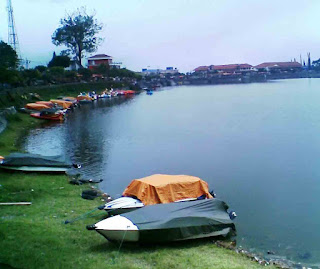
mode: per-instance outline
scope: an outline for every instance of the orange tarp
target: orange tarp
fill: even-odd
[[[133,180],[125,190],[122,195],[132,197],[136,197],[140,200],[146,205],[156,204],[163,203],[169,203],[177,201],[183,199],[192,198],[196,198],[200,196],[204,195],[208,198],[213,198],[209,191],[207,182],[204,181],[197,177],[185,175],[172,175],[156,174],[144,178],[138,179]]]
[[[48,101],[37,101],[36,104],[41,104],[51,107],[53,107],[54,104],[52,102]]]
[[[66,109],[72,106],[73,103],[68,101],[60,100],[52,100],[52,99],[49,101],[55,104],[57,104],[63,108]]]
[[[25,105],[25,108],[33,110],[39,110],[46,109],[50,108],[50,107],[44,104],[33,103],[29,103]]]

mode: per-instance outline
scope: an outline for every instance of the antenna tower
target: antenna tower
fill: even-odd
[[[19,59],[21,59],[18,37],[16,30],[13,13],[13,10],[11,0],[7,0],[8,19],[8,43],[16,52]]]

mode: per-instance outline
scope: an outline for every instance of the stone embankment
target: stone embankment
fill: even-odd
[[[16,109],[14,107],[11,107],[4,109],[0,111],[0,133],[2,133],[5,129],[7,126],[7,121],[6,119],[8,115],[12,115],[16,114]]]

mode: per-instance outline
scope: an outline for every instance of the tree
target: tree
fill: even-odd
[[[107,75],[108,71],[110,70],[110,66],[105,64],[101,64],[93,70],[98,74]]]
[[[13,69],[17,67],[19,62],[17,54],[13,48],[5,42],[1,41],[0,44],[0,67],[5,68],[11,68]]]
[[[96,36],[102,29],[102,24],[99,24],[93,15],[88,15],[83,7],[82,9],[78,9],[74,14],[68,15],[60,21],[60,27],[54,32],[52,36],[52,43],[58,46],[63,45],[68,48],[68,53],[74,55],[77,62],[81,67],[82,59],[84,52],[94,52],[102,41],[102,39]]]
[[[56,56],[56,54],[54,53],[52,58],[48,65],[49,68],[58,66],[63,67],[65,68],[70,66],[70,59],[69,57],[64,55],[63,56],[59,55],[61,56]]]
[[[78,72],[82,77],[83,80],[88,81],[91,79],[92,75],[92,71],[90,69],[84,68],[80,68],[78,71]]]
[[[320,59],[313,61],[312,64],[315,70],[318,71],[320,70]]]
[[[47,70],[47,67],[43,65],[39,65],[34,68],[34,69],[38,70],[41,74],[42,73]]]

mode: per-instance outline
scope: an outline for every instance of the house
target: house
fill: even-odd
[[[93,69],[94,69],[100,65],[106,65],[111,67],[120,69],[122,63],[121,62],[115,63],[114,64],[113,59],[111,56],[104,54],[98,54],[93,56],[92,56],[87,59],[88,61],[88,68],[92,70]]]
[[[296,62],[265,62],[254,67],[259,71],[276,72],[283,72],[292,71],[290,72],[298,71],[302,70],[302,66],[300,63]]]
[[[248,64],[229,64],[225,65],[216,65],[204,66],[200,66],[193,70],[196,72],[208,72],[213,71],[221,73],[230,73],[228,74],[236,73],[240,73],[253,71],[253,69],[252,65]]]
[[[208,66],[200,66],[196,68],[195,67],[194,72],[205,72],[209,71],[210,67]]]
[[[253,71],[253,69],[252,65],[248,64],[229,64],[225,65],[212,65],[210,66],[210,70],[212,70],[216,71],[220,73],[240,73]]]

